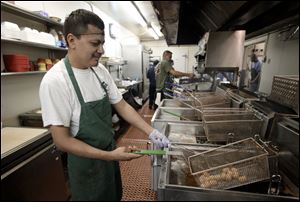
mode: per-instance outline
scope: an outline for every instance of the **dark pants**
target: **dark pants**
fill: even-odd
[[[250,84],[250,91],[254,92],[258,91],[259,87],[259,84],[257,83],[254,83]]]
[[[149,88],[149,106],[151,106],[151,108],[154,104],[156,97],[156,85],[150,85]]]

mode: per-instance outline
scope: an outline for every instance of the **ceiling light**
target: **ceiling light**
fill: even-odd
[[[148,22],[147,24],[147,22],[140,12],[140,11],[136,4],[132,1],[130,1],[130,6],[126,7],[128,8],[128,13],[133,16],[142,27],[147,27]]]
[[[159,39],[159,37],[154,30],[153,27],[149,26],[151,27],[148,27],[148,31],[153,38],[157,40]]]
[[[147,27],[149,33],[153,38],[157,40],[159,39],[159,35],[157,33],[154,29],[152,25],[152,23],[148,23],[144,16],[143,15],[138,7],[135,3],[134,1],[131,1],[132,4],[136,11],[136,12],[133,13],[138,13],[138,15],[135,15],[140,17],[137,19],[142,19],[142,21],[140,20],[138,20],[142,22],[142,24],[140,23],[143,27]],[[145,25],[147,26],[144,26]]]
[[[162,37],[163,35],[160,30],[158,26],[157,26],[153,23],[151,23],[151,25],[155,32],[158,36],[158,37]]]

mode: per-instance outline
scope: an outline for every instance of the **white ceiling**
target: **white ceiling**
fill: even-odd
[[[130,1],[89,1],[97,8],[105,13],[116,21],[123,26],[139,37],[141,41],[149,41],[154,39],[147,30],[147,27],[143,27],[139,22],[137,17],[131,13],[135,13],[131,10],[134,8]],[[151,1],[134,1],[134,2],[140,10],[143,15],[147,21],[149,23],[155,28],[157,32],[160,32],[160,25],[155,12],[152,5]],[[160,39],[165,38],[161,33]]]

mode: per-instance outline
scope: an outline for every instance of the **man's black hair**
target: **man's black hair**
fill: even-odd
[[[64,36],[67,44],[68,46],[67,36],[70,32],[71,33],[80,39],[80,35],[85,33],[88,28],[88,25],[92,25],[104,31],[104,23],[100,17],[94,13],[90,11],[83,9],[78,9],[74,11],[65,19],[63,30],[64,34]]]

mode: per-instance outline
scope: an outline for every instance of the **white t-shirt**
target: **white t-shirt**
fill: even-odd
[[[63,60],[61,60],[50,69],[43,78],[41,83],[39,92],[41,104],[43,123],[44,127],[51,125],[62,125],[66,127],[70,127],[70,132],[75,137],[79,129],[79,123],[81,110],[81,106],[76,93],[69,76]],[[72,68],[76,79],[85,102],[89,102],[102,99],[105,94],[105,92],[93,71],[89,68],[85,69]],[[104,82],[108,85],[107,89],[110,103],[115,104],[121,101],[122,95],[116,86],[108,71],[100,62],[99,65],[93,68],[102,82]]]

